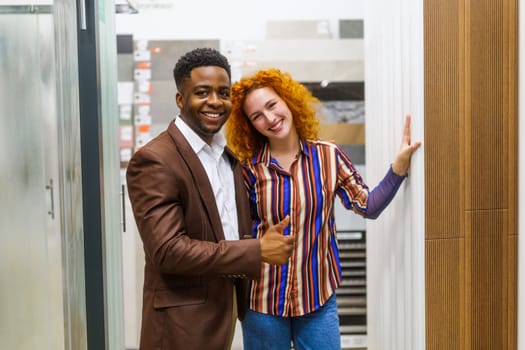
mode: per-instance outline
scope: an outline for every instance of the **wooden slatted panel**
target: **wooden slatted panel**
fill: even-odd
[[[425,71],[425,185],[426,197],[426,335],[427,349],[517,349],[517,195],[517,0],[426,0],[424,5]]]
[[[467,182],[466,195],[466,210],[472,210],[499,209],[508,208],[508,191],[502,190],[508,182],[508,145],[505,141],[507,133],[508,117],[503,114],[504,106],[504,74],[503,9],[504,1],[484,0],[471,0],[467,22],[469,29],[466,49],[468,53],[466,57],[469,77],[467,81],[469,94],[469,106],[467,115],[465,144],[467,153],[465,178]]]
[[[511,235],[508,239],[508,258],[507,262],[508,272],[508,302],[507,306],[508,314],[508,318],[507,327],[508,331],[507,336],[507,349],[512,350],[517,350],[517,317],[518,283],[517,279],[518,273],[518,235]]]
[[[464,64],[464,9],[460,1],[426,0],[424,8],[425,74],[425,200],[426,297],[426,349],[432,350],[451,349],[464,349],[465,309],[465,253],[463,237],[462,224],[464,205],[463,198],[464,178],[462,145],[464,114],[465,69]]]
[[[470,311],[466,314],[470,319],[470,349],[505,349],[504,330],[506,322],[506,285],[505,276],[506,264],[505,251],[507,223],[506,211],[497,210],[467,212],[466,228],[467,234],[466,244],[467,254],[471,258],[466,260],[468,286],[467,293],[467,299],[470,305]]]
[[[518,205],[517,188],[518,168],[518,71],[518,0],[505,0],[503,28],[505,54],[504,61],[504,114],[508,121],[508,128],[507,149],[509,161],[507,165],[508,171],[508,242],[508,248],[506,252],[507,284],[507,301],[506,305],[507,319],[506,350],[517,350],[517,337],[518,279],[518,219],[517,215]]]
[[[503,28],[505,57],[504,58],[504,109],[503,113],[508,123],[508,134],[506,138],[507,142],[508,162],[506,165],[508,169],[508,185],[509,235],[516,235],[518,232],[518,220],[517,216],[518,204],[517,186],[518,178],[518,91],[518,0],[505,0]]]
[[[426,314],[428,315],[426,325],[426,350],[461,349],[461,333],[464,311],[464,274],[464,239],[442,239],[440,240],[427,240],[425,254],[427,261],[432,261],[432,264],[426,264]]]
[[[464,88],[463,69],[462,38],[460,34],[464,25],[458,3],[454,1],[426,0],[425,5],[424,21],[425,61],[425,149],[426,239],[459,237],[461,233],[460,226],[462,201],[463,175],[462,177],[461,126],[463,107],[462,92]]]

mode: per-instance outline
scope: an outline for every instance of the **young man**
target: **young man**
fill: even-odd
[[[247,300],[247,278],[258,278],[262,261],[272,264],[282,264],[288,261],[293,249],[294,240],[281,234],[289,219],[270,228],[261,239],[240,239],[250,235],[251,227],[248,198],[243,185],[241,165],[226,147],[224,137],[219,132],[229,115],[231,108],[230,94],[231,74],[227,59],[215,50],[204,48],[191,51],[180,58],[174,69],[174,76],[177,87],[176,101],[181,113],[165,131],[137,151],[129,163],[127,171],[127,184],[135,218],[145,251],[145,273],[140,350],[156,349],[226,349],[230,348],[237,312],[240,319],[245,315]]]

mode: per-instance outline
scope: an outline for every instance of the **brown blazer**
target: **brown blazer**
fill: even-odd
[[[236,287],[239,319],[244,316],[247,305],[247,278],[259,278],[261,262],[260,242],[255,239],[244,239],[237,241],[226,241],[211,185],[199,159],[177,127],[172,121],[166,130],[136,152],[130,161],[127,170],[127,184],[135,218],[145,251],[145,268],[140,350],[182,349],[186,350],[225,349],[229,344],[232,323],[233,287]],[[229,151],[235,180],[235,190],[240,236],[249,235],[251,228],[248,197],[244,188],[240,164]]]

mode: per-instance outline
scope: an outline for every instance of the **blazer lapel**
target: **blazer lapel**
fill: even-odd
[[[249,208],[250,205],[247,191],[244,185],[244,178],[242,172],[242,165],[228,147],[225,148],[226,152],[229,158],[231,163],[234,176],[235,195],[236,201],[237,212],[238,222],[239,238],[242,239],[246,236],[251,237],[251,222]]]
[[[189,171],[192,175],[193,180],[195,184],[195,188],[199,195],[202,201],[208,217],[213,229],[214,234],[217,241],[224,240],[225,238],[220,217],[212,187],[205,170],[197,155],[193,150],[187,140],[173,122],[171,122],[168,127],[167,131],[174,141]]]

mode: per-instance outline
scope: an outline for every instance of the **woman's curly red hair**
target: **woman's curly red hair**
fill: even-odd
[[[300,138],[314,140],[318,138],[319,124],[317,113],[319,102],[304,85],[292,79],[291,75],[274,68],[260,70],[252,76],[243,78],[232,86],[231,96],[232,108],[230,116],[225,126],[225,133],[228,145],[243,163],[249,161],[262,146],[267,142],[267,138],[259,133],[252,125],[244,112],[243,107],[246,96],[252,91],[259,88],[270,87],[283,99],[292,113],[295,126]]]

